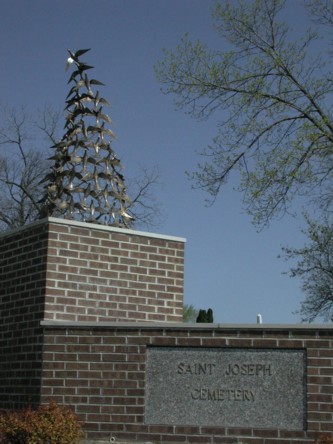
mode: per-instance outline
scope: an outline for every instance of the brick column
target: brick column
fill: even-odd
[[[17,408],[27,404],[35,404],[39,402],[40,392],[40,379],[42,363],[42,346],[43,340],[40,322],[44,316],[45,288],[46,283],[45,279],[47,263],[48,229],[47,224],[43,223],[5,233],[0,236],[0,348],[1,352],[0,367],[0,408]]]
[[[15,407],[39,402],[42,343],[43,339],[40,324],[41,320],[101,322],[99,321],[144,321],[181,322],[183,311],[184,257],[184,239],[173,237],[54,218],[50,218],[0,235],[0,316],[1,320],[0,343],[2,356],[0,364],[0,407]]]
[[[54,219],[49,219],[48,263],[47,267],[46,284],[45,319],[53,320],[86,321],[148,321],[181,322],[183,311],[184,261],[184,239],[129,230]]]

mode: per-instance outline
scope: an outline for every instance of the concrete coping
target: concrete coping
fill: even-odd
[[[317,330],[328,331],[333,330],[333,324],[328,323],[326,324],[234,324],[212,323],[182,323],[160,322],[107,322],[103,321],[99,322],[93,321],[70,321],[42,320],[39,324],[43,327],[80,328],[102,328],[125,329],[143,329],[147,330],[154,329],[166,329],[170,330],[174,329],[179,330],[209,330],[213,329],[228,330],[255,330],[264,331],[269,330],[273,331],[282,330],[297,330],[312,331]]]
[[[52,217],[42,219],[12,230],[6,231],[0,234],[0,239],[5,237],[36,226],[42,225],[46,223],[52,223],[56,224],[61,225],[73,226],[81,228],[90,229],[113,232],[118,233],[137,236],[153,238],[172,241],[177,242],[185,243],[186,239],[182,237],[179,237],[161,234],[153,233],[142,231],[115,227],[101,224],[97,224],[72,220],[58,218]]]

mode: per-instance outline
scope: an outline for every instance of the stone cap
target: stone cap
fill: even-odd
[[[5,237],[14,233],[22,231],[26,229],[47,223],[55,223],[53,224],[72,226],[89,229],[99,230],[131,235],[153,238],[167,240],[171,241],[185,243],[187,238],[173,236],[142,231],[123,228],[116,227],[100,224],[89,223],[70,220],[52,217],[48,217],[31,223],[18,228],[0,233],[0,238]]]
[[[225,330],[243,330],[262,331],[269,330],[273,331],[284,330],[296,330],[311,331],[316,330],[333,331],[333,324],[328,323],[326,324],[236,324],[214,323],[184,323],[162,322],[108,322],[103,321],[99,322],[81,321],[66,321],[44,320],[39,323],[43,327],[86,328],[101,328],[132,329],[167,329],[202,330],[218,329]]]

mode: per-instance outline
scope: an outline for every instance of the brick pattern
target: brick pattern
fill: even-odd
[[[0,338],[1,357],[0,362],[0,408],[14,408],[29,404],[38,404],[40,395],[41,356],[43,339],[39,321],[45,319],[67,321],[156,321],[173,322],[182,320],[183,307],[184,243],[182,239],[108,227],[50,218],[19,229],[0,235],[0,317],[1,321]]]
[[[176,238],[156,237],[131,231],[87,224],[51,222],[49,226],[49,241],[45,311],[45,319],[72,321],[148,321],[181,322],[183,313],[184,259],[184,242]]]
[[[37,226],[33,226],[24,230],[16,230],[10,233],[0,236],[0,317],[1,321],[0,336],[0,348],[1,352],[0,367],[0,393],[1,407],[15,408],[27,404],[39,403],[42,347],[43,338],[40,323],[44,315],[45,276],[46,270],[47,244],[48,235],[46,226]]]
[[[182,320],[184,257],[184,242],[179,239],[59,220],[52,218],[0,236],[0,316],[1,320],[0,341],[0,408],[17,408],[54,399],[60,403],[72,405],[85,425],[88,439],[114,437],[120,440],[213,444],[243,442],[250,444],[291,444],[312,443],[323,432],[333,433],[333,329],[309,327],[287,328],[224,328],[220,326],[192,326],[174,324]],[[146,354],[146,346],[165,346],[265,348],[305,348],[307,356],[307,428],[303,431],[168,425],[148,425],[144,418]]]
[[[85,423],[88,439],[104,439],[113,436],[118,440],[132,440],[169,443],[206,443],[210,444],[244,442],[251,444],[290,444],[313,443],[321,433],[328,432],[333,433],[333,329],[317,329],[305,328],[272,330],[239,328],[235,329],[219,327],[202,328],[187,326],[162,326],[157,324],[153,327],[117,325],[101,327],[76,327],[74,325],[66,327],[45,326],[44,367],[42,385],[42,403],[54,398],[57,402],[72,405],[80,418]],[[240,428],[206,427],[202,426],[154,425],[145,424],[144,415],[144,408],[146,349],[148,345],[167,346],[265,348],[293,349],[305,348],[307,355],[307,430],[301,431]]]

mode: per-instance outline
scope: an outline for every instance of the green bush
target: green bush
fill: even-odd
[[[197,323],[212,323],[214,322],[213,317],[213,311],[210,307],[207,311],[203,309],[200,309],[196,320]]]
[[[17,412],[7,412],[0,414],[0,444],[73,444],[79,441],[82,436],[82,430],[77,418],[71,409],[62,406],[58,406],[54,401],[49,404],[43,405],[36,410],[29,408],[25,410]]]
[[[317,444],[333,444],[333,435],[329,434],[322,434],[317,441]]]

